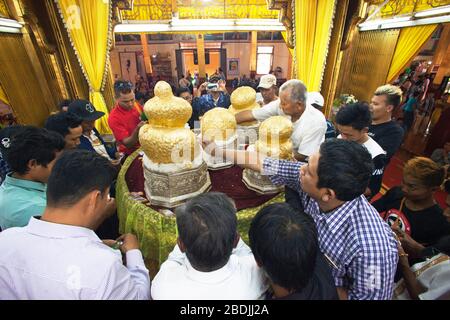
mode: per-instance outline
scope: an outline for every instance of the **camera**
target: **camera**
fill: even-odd
[[[219,89],[219,87],[218,83],[208,83],[207,86],[207,90],[210,90],[215,91]]]

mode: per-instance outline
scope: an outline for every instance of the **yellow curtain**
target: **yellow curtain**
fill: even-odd
[[[73,46],[90,87],[90,100],[98,111],[103,111],[106,115],[96,122],[96,126],[101,134],[112,133],[107,123],[108,111],[104,98],[101,92],[104,79],[108,69],[107,62],[110,43],[109,35],[111,6],[110,0],[95,1],[89,0],[58,0],[59,9],[70,37]]]
[[[409,27],[401,29],[400,34],[393,57],[387,78],[388,83],[394,80],[397,75],[401,72],[415,55],[416,55],[423,45],[429,38],[437,28],[437,24],[432,25],[428,25],[412,27]]]
[[[303,81],[307,87],[309,91],[320,91],[323,72],[324,71],[333,22],[334,12],[336,0],[300,0],[295,2],[295,55],[296,61],[295,70],[295,77]]]
[[[4,102],[5,104],[10,105],[9,100],[0,83],[0,100]]]

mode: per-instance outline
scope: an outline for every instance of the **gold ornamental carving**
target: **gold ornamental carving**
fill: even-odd
[[[293,9],[290,0],[267,0],[267,5],[269,9],[274,10],[279,10],[279,21],[285,26],[286,30],[286,44],[288,48],[292,49],[295,47],[294,38],[294,32],[293,13],[294,7]]]

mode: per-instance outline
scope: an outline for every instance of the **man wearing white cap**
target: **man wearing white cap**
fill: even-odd
[[[278,100],[277,91],[277,80],[275,76],[271,74],[266,74],[268,75],[263,75],[260,79],[260,81],[258,87],[260,91],[260,93],[261,99],[258,99],[258,93],[257,96],[257,102],[261,104],[261,106],[267,105],[268,104],[273,101]]]
[[[322,112],[323,112],[324,103],[324,99],[322,95],[318,92],[308,92],[308,95],[307,100],[309,104],[318,110]],[[326,120],[327,126],[327,130],[325,134],[325,139],[332,138],[336,138],[336,130],[332,122],[328,120]]]
[[[242,111],[236,115],[237,124],[248,121],[263,121],[270,117],[279,115],[289,117],[293,123],[293,131],[291,138],[293,145],[293,150],[295,158],[300,161],[305,161],[308,157],[319,149],[320,145],[325,140],[325,134],[327,129],[326,120],[323,113],[311,106],[309,95],[305,86],[300,80],[292,79],[283,84],[280,88],[280,98],[271,102],[263,107],[251,110]]]

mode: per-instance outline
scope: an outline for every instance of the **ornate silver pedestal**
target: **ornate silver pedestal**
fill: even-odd
[[[210,170],[219,170],[232,167],[234,164],[233,162],[227,161],[220,157],[211,156],[211,155],[204,151],[203,152],[203,158],[206,163],[207,163],[209,171]],[[237,148],[237,136],[235,136],[226,141],[216,141],[216,144],[218,148],[227,149],[231,149],[233,150]]]
[[[211,183],[206,163],[204,161],[200,166],[194,169],[190,169],[172,173],[157,172],[149,170],[144,165],[145,187],[145,192],[152,205],[160,206],[168,208],[172,208],[183,204],[186,200],[208,191],[211,187]]]
[[[258,172],[253,170],[247,169],[243,169],[243,176],[242,180],[248,189],[252,190],[260,194],[271,194],[278,193],[284,190],[284,186],[275,186],[266,175],[262,175]]]
[[[220,170],[232,167],[234,164],[233,162],[229,162],[225,161],[222,159],[216,158],[210,155],[205,152],[203,152],[203,158],[207,165],[209,170]]]

